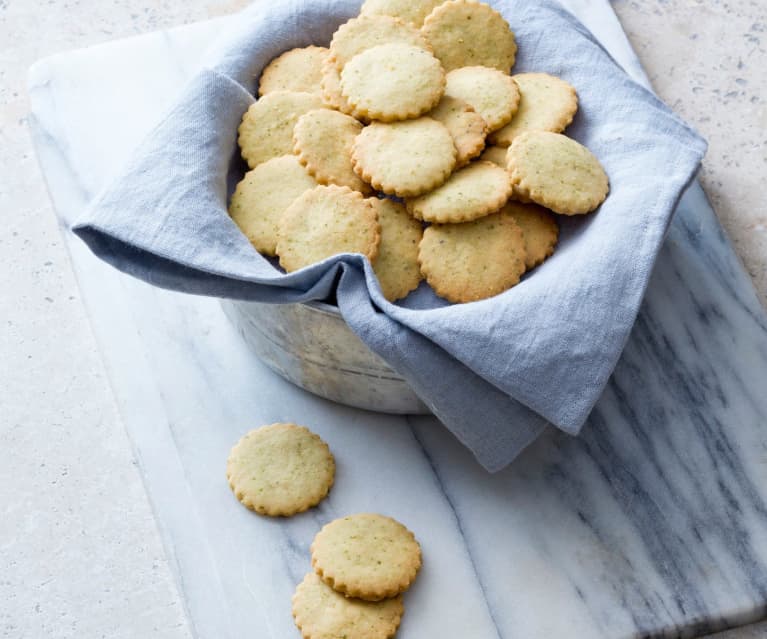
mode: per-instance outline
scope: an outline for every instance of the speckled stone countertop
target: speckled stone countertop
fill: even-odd
[[[107,382],[30,143],[27,125],[26,70],[33,61],[55,52],[225,14],[246,5],[245,0],[165,0],[161,3],[139,0],[27,2],[23,0],[0,0],[0,210],[5,213],[0,239],[4,268],[0,270],[0,354],[0,637],[189,637],[191,632],[159,539],[149,504]],[[761,183],[767,172],[767,77],[764,73],[767,43],[767,5],[761,0],[744,0],[731,4],[715,0],[618,0],[614,6],[658,93],[711,142],[702,173],[702,183],[754,281],[763,302],[767,300],[767,209]],[[767,624],[721,636],[742,639],[767,635]]]

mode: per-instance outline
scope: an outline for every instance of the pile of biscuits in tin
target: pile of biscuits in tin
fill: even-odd
[[[608,195],[608,178],[598,159],[585,147],[562,133],[576,114],[579,104],[574,86],[547,73],[511,73],[518,49],[507,20],[489,6],[474,0],[366,0],[359,16],[338,27],[328,48],[312,46],[290,50],[271,61],[260,76],[259,98],[245,113],[239,129],[239,146],[250,168],[230,199],[229,214],[260,253],[278,257],[281,268],[290,273],[341,253],[360,253],[370,260],[385,297],[391,301],[406,297],[424,278],[437,295],[457,304],[493,297],[517,284],[525,273],[539,265],[553,253],[559,233],[556,215],[581,215],[595,210]]]

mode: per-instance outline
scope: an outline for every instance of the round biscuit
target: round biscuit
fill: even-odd
[[[276,250],[281,266],[288,272],[295,271],[340,253],[359,253],[373,261],[377,255],[380,241],[380,230],[375,209],[361,194],[348,188],[332,185],[316,187],[304,193],[291,204],[281,216]]]
[[[412,197],[428,192],[443,183],[448,178],[456,164],[456,149],[448,129],[441,123],[427,117],[422,117],[412,120],[389,123],[374,123],[364,128],[355,141],[352,153],[354,172],[380,192],[401,197]]]
[[[423,275],[436,294],[454,303],[467,303],[495,296],[517,284],[525,271],[525,246],[522,231],[509,213],[497,212],[474,221],[458,224],[433,224],[426,229],[419,250],[419,261]]]
[[[401,596],[374,602],[351,598],[337,592],[324,583],[315,572],[306,574],[304,579],[297,587],[292,599],[292,612],[295,623],[304,639],[332,639],[345,637],[349,639],[391,639],[395,634],[400,624],[404,609],[403,601]]]
[[[262,96],[271,92],[280,90],[321,94],[322,65],[329,52],[326,47],[311,46],[289,50],[274,59],[264,68],[259,81],[259,95]]]
[[[362,117],[385,122],[413,119],[431,110],[439,101],[445,89],[445,74],[439,61],[429,52],[421,48],[396,42],[380,45],[367,49],[350,60],[345,66],[341,74],[341,92],[348,102]]]
[[[504,126],[512,119],[518,108],[520,97],[518,87],[511,77],[495,69],[479,66],[473,66],[453,70],[448,73],[446,82],[445,95],[464,100],[484,119],[490,132],[494,131]]]
[[[229,209],[229,215],[257,250],[266,255],[275,256],[279,224],[282,215],[294,200],[306,191],[315,187],[317,183],[293,154],[269,159],[247,173],[236,187],[231,199]]]
[[[491,67],[508,74],[514,64],[517,48],[514,35],[505,19],[489,5],[471,0],[450,0],[438,6],[426,17],[422,29],[423,34],[442,63],[446,71],[468,66],[480,66]]]
[[[290,516],[317,505],[328,493],[333,484],[335,471],[334,458],[327,445],[320,437],[304,427],[287,423],[277,423],[250,431],[233,447],[227,460],[226,473],[229,484],[236,497],[244,506],[261,514],[271,516]]]
[[[386,15],[399,18],[419,28],[421,27],[426,17],[433,9],[441,4],[445,0],[365,0],[360,10],[360,15]]]
[[[378,514],[363,513],[337,519],[324,526],[317,534],[311,546],[311,561],[313,569],[327,585],[346,596],[375,601],[397,596],[409,588],[421,567],[421,549],[413,533],[395,519]]]
[[[444,124],[452,136],[457,153],[456,167],[461,167],[481,153],[484,146],[487,132],[487,126],[483,118],[467,103],[461,99],[449,96],[443,96],[437,106],[427,115]]]
[[[522,230],[525,244],[525,267],[529,270],[539,265],[552,255],[558,239],[559,229],[554,216],[547,210],[537,205],[518,202],[510,202],[501,210],[510,214]]]
[[[316,94],[301,92],[275,91],[267,94],[252,104],[243,116],[242,121],[238,129],[238,142],[243,157],[251,169],[272,158],[293,153],[293,129],[299,117],[310,110],[321,108],[325,108],[322,98]]]
[[[593,211],[604,201],[609,190],[609,179],[599,161],[585,146],[561,134],[549,132],[534,131],[522,133],[515,137],[507,153],[507,167],[511,174],[511,181],[522,196],[559,214],[568,215],[584,214]]]

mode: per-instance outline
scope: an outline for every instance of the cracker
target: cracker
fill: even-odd
[[[439,103],[428,115],[432,118],[444,124],[450,133],[457,151],[457,167],[463,166],[482,152],[487,132],[487,126],[482,116],[475,112],[473,108],[463,100],[449,96],[443,96]]]
[[[419,250],[419,260],[424,277],[437,294],[451,302],[458,303],[472,302],[494,296],[517,284],[525,270],[525,247],[522,231],[509,213],[499,212],[468,223],[456,224],[435,224],[426,229]]]
[[[518,87],[511,77],[495,69],[478,66],[459,68],[448,73],[445,95],[464,100],[484,119],[490,132],[494,131],[509,123],[517,110],[520,98]]]
[[[422,225],[410,216],[402,204],[389,199],[370,200],[377,212],[381,231],[381,241],[378,255],[373,265],[383,293],[387,300],[394,301],[403,298],[417,288],[422,278],[418,262],[418,248],[423,232]]]
[[[324,185],[334,184],[347,187],[363,193],[369,193],[371,188],[354,173],[351,161],[351,150],[354,140],[363,127],[356,119],[340,112],[326,109],[319,109],[306,113],[300,117],[294,129],[294,149],[300,161],[317,182]]]
[[[306,191],[318,185],[293,154],[270,159],[247,173],[235,189],[230,202],[229,215],[259,252],[271,256],[275,255],[280,217],[293,201]]]
[[[238,141],[243,157],[251,169],[272,158],[293,153],[293,129],[299,117],[310,110],[325,107],[319,95],[303,92],[274,91],[269,93],[252,104],[244,115],[238,130]]]
[[[364,128],[355,141],[352,153],[352,160],[355,172],[365,181],[371,184],[374,188],[387,194],[402,197],[416,196],[434,189],[446,180],[456,165],[456,151],[451,135],[444,125],[428,117],[422,117],[417,119],[392,123],[374,123]]]
[[[445,73],[439,61],[428,51],[411,45],[395,42],[372,47],[357,55],[346,64],[341,74],[341,93],[358,114],[369,119],[388,122],[415,118],[431,110],[439,101],[445,89]]]
[[[329,52],[328,48],[313,46],[289,50],[274,59],[263,70],[259,83],[259,95],[262,96],[271,92],[280,90],[321,94],[322,65]]]
[[[345,114],[350,115],[358,119],[362,119],[352,106],[348,103],[347,99],[342,95],[340,83],[341,80],[340,73],[332,59],[326,58],[322,66],[322,96],[324,104]]]
[[[485,216],[498,210],[508,201],[512,189],[509,172],[489,162],[480,162],[470,164],[454,173],[443,185],[423,196],[406,200],[407,209],[415,218],[433,223],[452,223],[467,222]]]
[[[536,131],[522,133],[515,138],[507,153],[507,167],[511,174],[512,182],[522,195],[534,202],[561,214],[568,215],[584,214],[594,210],[604,201],[609,190],[608,178],[598,159],[584,146],[562,134]]]
[[[426,18],[421,31],[433,49],[434,53],[441,61],[446,71],[468,66],[482,66],[495,68],[504,73],[509,73],[514,63],[517,49],[514,35],[505,19],[496,11],[486,4],[470,0],[450,0],[435,8]]]
[[[559,229],[554,217],[548,210],[534,204],[527,204],[516,202],[510,202],[501,210],[510,214],[522,230],[525,244],[525,266],[528,271],[544,262],[546,258],[552,255],[558,239]]]
[[[389,639],[395,636],[405,610],[401,596],[377,602],[372,602],[346,597],[326,585],[315,573],[311,571],[297,587],[292,599],[292,612],[295,622],[304,639]]]
[[[386,15],[399,18],[420,28],[428,14],[436,7],[444,2],[444,0],[366,0],[363,4],[360,11],[360,15]]]
[[[272,516],[288,516],[304,511],[320,502],[328,493],[333,484],[335,471],[334,458],[327,445],[320,437],[304,427],[286,423],[277,423],[250,431],[233,447],[227,461],[226,475],[230,486],[236,497],[244,506],[261,514]]]
[[[380,230],[375,209],[361,194],[348,188],[333,185],[329,186],[318,186],[302,195],[291,204],[281,217],[276,251],[282,267],[289,273],[341,253],[361,253],[373,262],[377,254],[380,241]]]
[[[431,51],[429,44],[419,30],[414,26],[400,19],[385,15],[364,15],[350,20],[339,27],[333,36],[330,46],[330,56],[340,72],[353,57],[368,49],[383,44],[397,42],[414,46]]]
[[[316,536],[311,546],[312,566],[321,579],[335,590],[349,596],[376,602],[397,595],[408,589],[421,566],[421,549],[413,533],[396,520],[382,515],[365,513],[353,515],[337,519],[324,526]]]
[[[554,76],[543,73],[526,73],[512,76],[520,91],[520,100],[517,112],[508,124],[490,136],[491,143],[507,147],[520,132],[534,130],[549,131],[557,133],[562,132],[572,121],[578,109],[578,100],[576,91],[570,84]]]

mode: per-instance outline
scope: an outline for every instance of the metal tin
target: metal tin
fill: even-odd
[[[316,302],[301,304],[274,305],[222,299],[224,312],[237,328],[254,353],[271,369],[289,381],[310,392],[340,403],[373,411],[400,414],[426,414],[430,412],[408,385],[406,381],[389,367],[385,361],[371,351],[350,329],[335,306]]]

